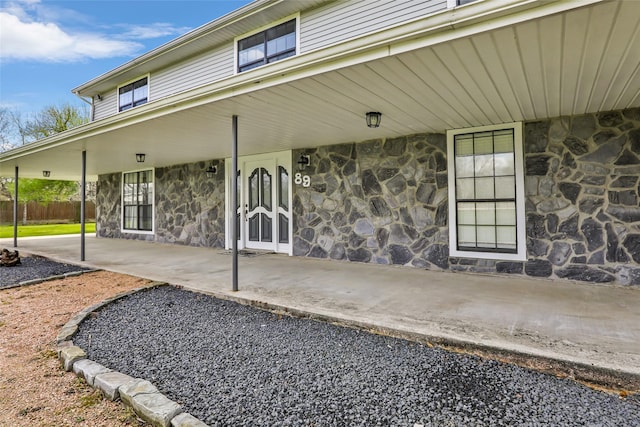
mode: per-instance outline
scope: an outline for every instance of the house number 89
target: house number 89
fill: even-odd
[[[300,173],[296,173],[294,177],[294,182],[297,186],[298,185],[302,184],[304,188],[305,187],[309,187],[310,185],[310,177],[307,175],[303,175]]]

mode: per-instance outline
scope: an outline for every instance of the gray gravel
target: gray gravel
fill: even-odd
[[[21,256],[21,264],[11,267],[0,267],[0,288],[11,286],[22,282],[37,279],[41,279],[72,272],[89,270],[87,268],[72,264],[55,262],[45,258],[33,256],[27,257]]]
[[[89,358],[120,372],[150,380],[167,396],[183,405],[187,411],[210,425],[257,426],[412,426],[416,423],[428,426],[548,426],[640,426],[640,405],[565,380],[506,364],[448,352],[409,342],[305,319],[283,317],[249,307],[199,294],[165,286],[141,292],[112,304],[82,324],[74,342],[87,351]]]

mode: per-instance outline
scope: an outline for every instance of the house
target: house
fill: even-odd
[[[432,269],[640,285],[640,264],[640,2],[592,0],[537,1],[533,0],[315,0],[295,1],[257,0],[73,89],[74,93],[92,104],[92,123],[0,155],[0,175],[38,177],[47,169],[53,178],[97,180],[97,235],[102,238],[121,238],[209,247],[257,249],[297,256]]]

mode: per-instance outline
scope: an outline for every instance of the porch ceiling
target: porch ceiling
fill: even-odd
[[[21,177],[42,177],[42,170],[50,170],[52,179],[79,179],[81,151],[87,149],[87,171],[91,180],[100,174],[140,168],[134,153],[146,153],[145,167],[156,167],[231,156],[231,115],[239,115],[239,154],[243,155],[427,132],[442,132],[449,129],[620,109],[640,106],[640,1],[613,1],[593,5],[429,46],[303,78],[291,82],[236,95],[173,112],[169,107],[163,114],[115,129],[87,133],[17,155],[0,155],[0,176],[12,176],[14,167],[19,165]],[[363,118],[367,111],[381,111],[383,115],[381,128],[368,129]]]

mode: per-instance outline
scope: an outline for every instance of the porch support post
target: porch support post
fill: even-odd
[[[86,150],[82,150],[82,168],[81,187],[80,191],[81,195],[80,215],[81,233],[81,242],[80,255],[81,261],[85,261],[85,224],[86,190]]]
[[[238,182],[237,178],[238,164],[238,115],[232,115],[232,137],[233,141],[232,146],[232,169],[231,173],[232,211],[233,212],[232,219],[233,226],[232,231],[233,235],[231,236],[232,246],[232,291],[238,291],[238,244],[237,237],[240,224],[239,225],[238,216],[236,211],[238,203]]]
[[[14,248],[18,247],[17,239],[18,231],[18,187],[19,167],[15,165],[14,189],[13,217]]]

